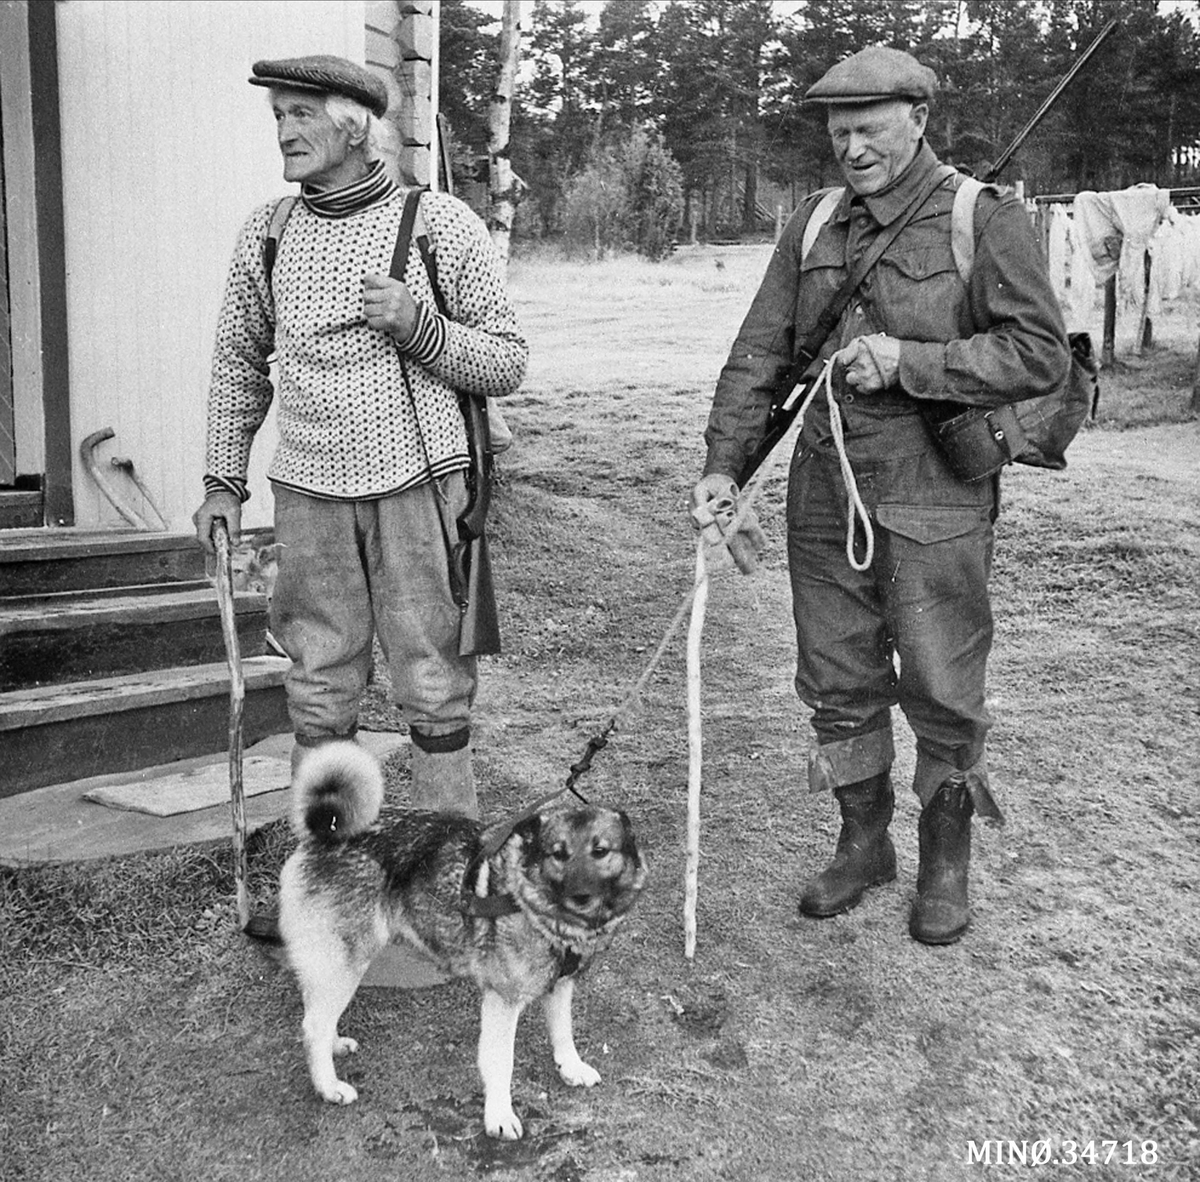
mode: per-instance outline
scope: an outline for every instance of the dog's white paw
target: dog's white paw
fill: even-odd
[[[358,1093],[353,1086],[341,1080],[335,1080],[332,1087],[322,1090],[321,1095],[326,1102],[342,1105],[348,1105],[357,1101]]]
[[[522,1123],[515,1113],[510,1104],[502,1108],[498,1105],[494,1108],[485,1105],[485,1111],[484,1118],[487,1135],[492,1138],[513,1141],[521,1139],[524,1131]]]
[[[577,1056],[555,1061],[560,1077],[566,1085],[573,1087],[593,1087],[601,1082],[601,1075],[597,1070]]]
[[[332,1051],[333,1055],[338,1056],[349,1054],[356,1054],[359,1050],[359,1044],[353,1038],[338,1036],[333,1040]]]

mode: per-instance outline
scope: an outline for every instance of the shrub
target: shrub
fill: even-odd
[[[659,136],[638,130],[630,138],[621,151],[621,165],[626,196],[625,227],[627,236],[639,253],[653,260],[660,260],[672,252],[676,233],[682,220],[683,206],[682,170]]]
[[[598,154],[569,184],[564,201],[564,232],[568,245],[597,259],[615,250],[632,249],[655,261],[671,253],[683,210],[682,174],[680,168],[659,137],[638,129],[615,147]]]

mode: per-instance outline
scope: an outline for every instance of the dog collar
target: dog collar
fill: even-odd
[[[503,894],[481,896],[475,893],[476,884],[481,866],[489,855],[485,847],[469,862],[463,876],[460,895],[460,909],[467,917],[492,919],[519,913],[520,908],[513,896],[507,893]]]

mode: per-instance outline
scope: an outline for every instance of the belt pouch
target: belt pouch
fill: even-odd
[[[1012,461],[1025,447],[1025,437],[1013,405],[1004,405],[996,408],[970,408],[945,418],[926,413],[926,421],[948,465],[958,478],[969,483],[987,478]]]

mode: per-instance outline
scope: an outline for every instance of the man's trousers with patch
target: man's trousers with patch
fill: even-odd
[[[458,655],[462,614],[451,593],[447,545],[467,496],[461,472],[376,500],[337,501],[312,497],[278,485],[274,486],[278,573],[271,608],[272,631],[294,663],[285,683],[293,729],[301,741],[353,733],[371,668],[372,638],[378,633],[392,682],[392,694],[408,724],[428,736],[449,735],[467,726],[476,686],[476,659]]]

